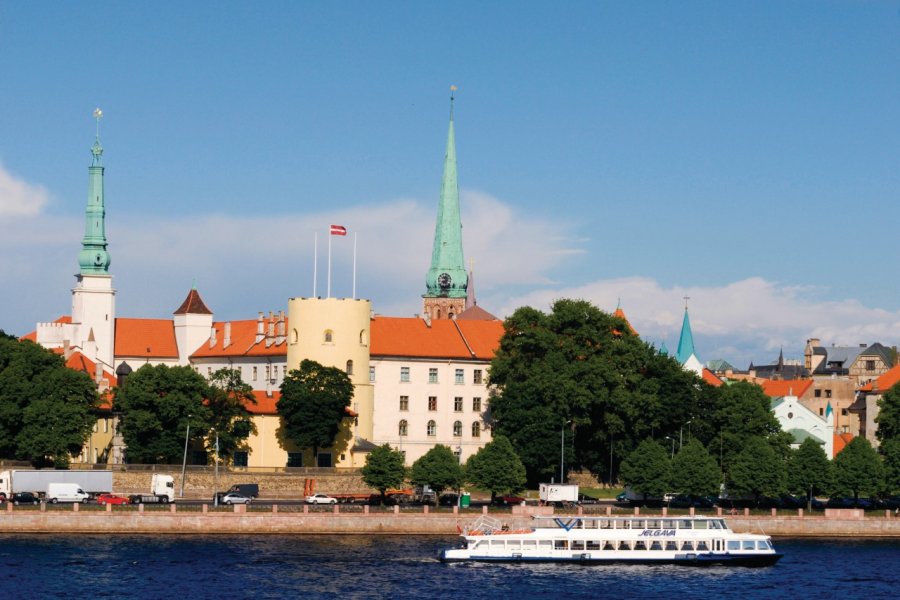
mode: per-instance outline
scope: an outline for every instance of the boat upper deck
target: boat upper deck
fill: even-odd
[[[674,518],[666,517],[599,517],[583,516],[563,517],[559,516],[553,517],[534,516],[535,529],[563,529],[567,531],[575,529],[607,529],[630,530],[730,530],[725,520],[721,518],[691,517]]]

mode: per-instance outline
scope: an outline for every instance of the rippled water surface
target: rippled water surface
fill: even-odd
[[[24,536],[0,535],[0,595],[15,598],[61,596],[77,598],[152,598],[186,600],[213,598],[363,598],[416,596],[431,598],[528,598],[667,597],[686,599],[725,597],[774,598],[845,598],[863,595],[868,599],[900,597],[900,540],[864,541],[775,540],[777,549],[787,554],[776,567],[757,569],[722,567],[531,565],[442,564],[435,559],[439,549],[455,543],[455,537],[340,536]]]

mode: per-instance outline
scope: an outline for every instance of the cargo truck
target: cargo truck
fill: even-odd
[[[15,493],[22,492],[31,492],[46,497],[50,483],[76,483],[88,496],[95,497],[102,493],[110,493],[112,489],[112,471],[106,470],[77,470],[43,469],[32,470],[26,469],[0,471],[0,497],[9,498]]]
[[[150,494],[136,494],[128,496],[130,504],[167,504],[175,501],[174,484],[174,479],[171,475],[157,474],[153,474],[151,480]]]
[[[539,497],[542,502],[546,504],[558,504],[567,505],[576,504],[579,499],[579,486],[574,484],[547,484],[543,483],[539,485]]]

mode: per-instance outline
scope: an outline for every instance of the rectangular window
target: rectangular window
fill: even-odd
[[[290,468],[295,467],[303,467],[302,452],[287,452],[287,462],[286,467]]]
[[[437,409],[437,397],[435,396],[429,396],[428,399],[428,410],[431,411],[436,411]]]
[[[866,360],[866,369],[867,371],[871,371],[875,370],[875,360]]]
[[[235,451],[233,457],[233,465],[236,467],[248,467],[248,452],[244,451]]]
[[[824,408],[819,407],[819,415],[822,416],[824,415]]]
[[[410,380],[410,368],[408,367],[401,367],[400,372],[400,381],[403,382],[409,382]]]
[[[438,369],[436,368],[429,368],[429,380],[428,378],[429,383],[438,383]]]
[[[371,382],[375,382],[375,368],[374,366],[370,366],[369,373],[369,381]]]
[[[332,454],[329,452],[320,452],[317,456],[317,466],[321,468],[330,468],[333,466],[332,461]]]
[[[455,384],[464,384],[464,369],[455,369]]]
[[[480,413],[482,409],[481,397],[474,397],[472,403],[472,409],[474,412],[478,412]]]
[[[474,376],[473,380],[474,384],[481,384],[483,383],[482,374],[482,370],[480,369],[475,369],[474,372]]]
[[[409,397],[407,396],[400,396],[399,403],[399,410],[402,411],[408,411],[409,407]]]
[[[109,430],[109,419],[104,419],[104,433],[108,432]]]
[[[841,415],[843,416],[847,416],[848,412],[847,408],[842,408],[841,411]]]
[[[832,396],[832,390],[828,389],[826,389],[825,392],[825,397],[827,398],[831,398]]]
[[[268,380],[271,378],[271,365],[267,364],[265,368],[265,379]]]
[[[192,451],[189,464],[196,465],[207,465],[209,457],[205,451]]]
[[[258,379],[258,367],[253,365],[252,370],[252,380],[255,381]]]
[[[455,397],[454,400],[454,411],[457,412],[462,412],[463,410],[463,398],[461,397]]]
[[[817,389],[814,392],[814,397],[818,398],[822,396],[821,391],[823,390]]]

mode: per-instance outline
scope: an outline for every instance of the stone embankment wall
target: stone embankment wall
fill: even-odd
[[[319,508],[251,505],[212,510],[207,506],[176,506],[87,508],[77,505],[70,507],[15,507],[8,505],[0,513],[0,530],[9,533],[199,534],[428,534],[455,535],[460,527],[472,524],[486,510],[436,510],[419,506],[415,510],[394,508],[386,511],[365,506]],[[870,516],[855,514],[834,514],[810,517],[798,513],[758,516],[742,515],[725,517],[735,531],[760,533],[788,537],[900,537],[900,518],[888,513]],[[529,527],[532,513],[549,514],[551,509],[515,508],[512,512],[495,512],[489,513],[513,529]]]
[[[260,498],[278,499],[303,497],[305,481],[312,478],[315,483],[315,492],[330,494],[345,494],[376,493],[364,484],[358,471],[338,472],[326,474],[300,475],[281,473],[248,474],[227,472],[223,469],[219,474],[217,487],[215,472],[207,469],[202,472],[187,471],[184,483],[184,498],[211,498],[214,490],[224,491],[236,484],[245,483],[258,483],[260,490]],[[124,495],[149,492],[152,475],[150,471],[113,471],[113,491]],[[174,479],[176,495],[180,496],[182,481],[181,470],[160,470],[154,472],[171,475]]]

